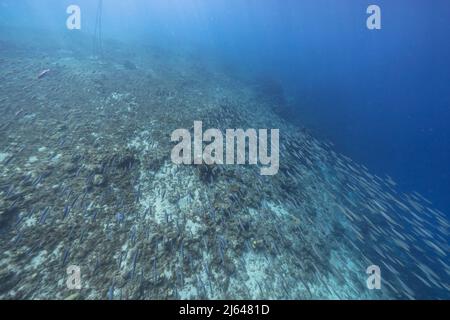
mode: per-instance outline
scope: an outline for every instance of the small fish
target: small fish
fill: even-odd
[[[87,229],[83,229],[80,236],[80,242],[83,242],[86,230]]]
[[[11,185],[8,190],[6,194],[6,198],[7,198],[13,193],[15,188],[14,185]]]
[[[182,268],[178,268],[177,275],[178,281],[181,287],[184,287],[184,277]]]
[[[64,209],[64,213],[63,218],[64,219],[69,215],[70,211],[70,206],[68,205],[66,205]]]
[[[16,118],[24,113],[24,109],[21,109],[15,113],[15,116]]]
[[[40,218],[39,223],[40,224],[44,224],[47,217],[48,211],[49,213],[49,209],[47,206],[46,210],[45,208]]]
[[[119,224],[123,222],[125,217],[124,214],[119,212],[118,214],[117,212],[116,219]]]
[[[70,206],[73,208],[78,200],[79,199],[79,195],[76,195],[76,196],[72,202]]]
[[[65,252],[64,253],[63,258],[62,265],[65,266],[67,261],[69,257],[70,252],[70,248],[66,248]]]
[[[139,185],[138,189],[135,196],[136,202],[139,202],[141,198],[141,186]]]
[[[16,245],[21,241],[23,233],[21,229],[18,229],[18,231],[17,235],[13,238],[11,242]]]
[[[59,147],[63,147],[66,141],[65,138],[60,138],[59,142],[58,143]]]
[[[32,216],[35,210],[35,208],[33,207],[26,216],[28,218]]]
[[[201,291],[206,296],[207,294],[206,287],[205,287],[203,282],[199,276],[197,275],[196,275],[198,287],[200,287]]]
[[[150,211],[150,208],[147,208],[144,213],[143,218],[144,221],[147,215]]]
[[[182,242],[181,241],[180,250],[181,261],[184,261],[184,246]]]
[[[114,300],[114,285],[115,287],[114,282],[109,289],[108,292],[108,299],[110,300]]]
[[[50,71],[50,69],[46,69],[44,70],[38,75],[38,79],[41,79],[47,75]]]
[[[40,175],[33,181],[32,186],[36,186],[42,181],[43,177],[44,176]]]
[[[12,204],[11,204],[9,208],[10,210],[14,210],[16,207],[17,202],[18,204],[19,199],[15,199],[17,200],[14,200]]]
[[[15,227],[19,226],[19,225],[23,220],[25,218],[26,214],[23,214],[19,216],[15,225]]]
[[[11,155],[10,157],[5,160],[4,160],[3,164],[6,165],[8,165],[15,157],[15,155]]]
[[[130,239],[131,243],[133,243],[134,244],[136,240],[136,229],[134,225],[130,231]]]
[[[125,252],[123,251],[121,251],[119,258],[118,268],[120,269],[122,264],[123,259]]]
[[[157,265],[156,258],[154,258],[153,261],[153,270],[154,282],[157,282],[158,278],[157,269]]]
[[[136,269],[137,261],[139,257],[140,251],[141,250],[137,249],[134,255],[133,260],[133,266],[131,276],[132,280],[133,279],[135,274]]]

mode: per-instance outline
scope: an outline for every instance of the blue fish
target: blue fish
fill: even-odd
[[[118,223],[122,223],[123,222],[125,218],[124,214],[119,212],[118,214],[117,212],[116,219]]]
[[[66,205],[64,209],[64,214],[63,219],[65,219],[70,213],[70,206],[68,205]]]
[[[48,214],[49,210],[48,206],[46,209],[45,208],[40,218],[39,223],[40,224],[44,224]]]

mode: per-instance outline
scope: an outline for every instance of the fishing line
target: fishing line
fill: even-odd
[[[99,0],[98,2],[94,32],[94,39],[93,50],[94,56],[103,57],[103,47],[102,26],[102,18],[103,0]]]

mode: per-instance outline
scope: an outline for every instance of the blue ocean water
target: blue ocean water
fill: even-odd
[[[396,190],[408,193],[416,191],[432,202],[432,206],[450,217],[450,125],[450,41],[450,3],[444,0],[429,1],[421,0],[376,0],[372,1],[336,0],[173,0],[161,1],[127,0],[104,0],[102,20],[103,38],[116,40],[125,43],[162,48],[171,54],[186,55],[199,62],[212,60],[221,66],[221,71],[252,82],[256,79],[265,79],[277,84],[277,89],[282,91],[283,100],[291,122],[307,129],[313,136],[334,143],[334,150],[365,166],[373,174],[383,177],[388,175],[397,182]],[[94,33],[98,2],[90,0],[32,0],[14,1],[0,0],[0,26],[45,32],[49,29],[66,40],[81,34]],[[67,17],[66,8],[72,4],[78,4],[82,10],[82,27],[80,31],[68,31],[65,26]],[[367,7],[376,3],[381,9],[382,30],[370,30],[366,27]],[[424,291],[425,298],[432,298],[435,292]],[[446,277],[445,270],[435,270],[440,277]],[[448,292],[439,292],[440,296],[448,297]],[[135,51],[132,56],[139,56],[141,52]]]
[[[369,31],[366,27],[366,9],[373,1],[341,1],[329,0],[307,1],[238,1],[145,1],[133,0],[124,2],[111,0],[104,3],[104,35],[127,41],[146,41],[171,48],[190,47],[240,68],[249,78],[263,74],[281,81],[286,94],[297,113],[298,120],[335,143],[339,150],[369,167],[375,173],[392,175],[405,191],[418,191],[431,200],[442,210],[450,208],[450,171],[447,166],[450,161],[450,94],[447,89],[450,78],[450,44],[446,40],[450,31],[450,5],[444,0],[429,2],[420,0],[376,1],[382,10],[382,30]],[[12,4],[6,0],[2,2],[2,20],[17,25],[60,29],[67,17],[61,14],[73,1],[27,1]],[[76,1],[83,9],[83,29],[92,31],[96,5],[95,1]]]

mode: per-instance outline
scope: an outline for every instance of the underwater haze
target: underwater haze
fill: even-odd
[[[450,299],[450,166],[450,4],[443,0],[373,0],[147,0],[0,0],[0,275],[0,299]],[[195,135],[196,121],[202,121],[204,129],[266,129],[279,130],[279,148],[271,146],[272,158],[279,149],[279,167],[273,175],[261,175],[262,162],[242,164],[175,163],[173,133],[180,129]],[[367,27],[369,5],[380,7],[381,30]],[[73,4],[80,8],[80,28],[70,29],[72,11],[67,8]],[[79,285],[71,288],[67,270],[79,271]],[[243,151],[251,153],[251,138]]]
[[[434,1],[432,5],[421,0],[376,1],[383,9],[383,28],[378,32],[369,32],[366,27],[364,13],[371,1],[338,1],[330,0],[308,1],[233,1],[121,1],[109,0],[104,7],[103,29],[106,36],[124,41],[158,45],[175,51],[188,48],[206,56],[222,60],[245,73],[249,77],[264,75],[281,82],[298,121],[306,124],[328,139],[332,140],[342,152],[369,166],[376,174],[391,174],[405,191],[418,191],[430,198],[442,211],[450,206],[450,179],[448,167],[450,160],[450,130],[447,125],[450,119],[448,84],[450,80],[450,44],[446,40],[450,31],[450,6],[445,0]],[[38,1],[27,0],[13,5],[3,0],[1,18],[4,25],[48,30],[58,33],[68,33],[64,28],[66,16],[60,14],[73,2],[48,0]],[[76,1],[83,9],[83,32],[94,32],[96,1]]]

